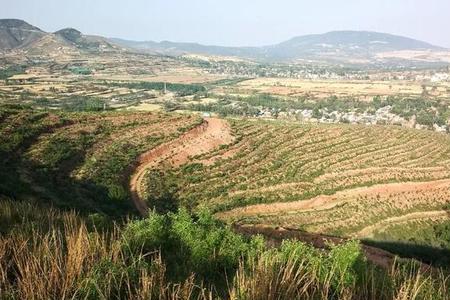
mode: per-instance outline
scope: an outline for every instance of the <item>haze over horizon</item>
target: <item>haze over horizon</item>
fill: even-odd
[[[177,0],[161,1],[130,0],[126,4],[116,0],[102,0],[94,1],[82,0],[75,2],[52,0],[17,0],[3,3],[0,18],[14,18],[21,19],[46,31],[55,31],[68,27],[76,28],[84,33],[139,41],[148,40],[158,41],[167,40],[179,42],[194,42],[211,45],[234,46],[260,46],[278,43],[300,35],[322,33],[339,30],[364,30],[381,32],[404,36],[424,41],[436,45],[450,48],[450,36],[443,34],[443,30],[450,27],[450,19],[447,14],[450,9],[450,2],[445,0],[429,0],[426,4],[419,0],[400,0],[396,1],[382,0],[375,2],[352,0],[340,2],[330,0],[306,1],[284,0],[274,3],[268,0],[253,0],[245,1],[231,0],[221,4],[211,0],[198,0],[188,1]]]

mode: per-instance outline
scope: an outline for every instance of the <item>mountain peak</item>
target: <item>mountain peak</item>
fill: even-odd
[[[37,27],[33,26],[22,20],[16,19],[0,19],[0,49],[10,49],[22,47],[27,45],[37,40],[47,34]]]
[[[40,29],[22,20],[18,19],[0,19],[0,28],[15,28],[32,29],[43,32]]]
[[[81,37],[82,39],[82,33],[79,31],[73,28],[64,28],[66,29],[62,29],[54,33],[57,35],[63,37],[63,38],[72,42],[77,42]]]

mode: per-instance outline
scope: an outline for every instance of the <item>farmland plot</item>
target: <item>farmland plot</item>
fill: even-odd
[[[339,235],[364,237],[364,228],[382,222],[386,219],[413,213],[443,210],[450,204],[450,138],[446,135],[391,126],[321,125],[255,121],[230,120],[231,130],[236,138],[233,143],[204,155],[192,159],[190,163],[173,171],[170,176],[178,181],[177,200],[190,207],[204,205],[215,211],[218,217],[228,221],[246,224],[260,224],[304,229],[308,231]]]

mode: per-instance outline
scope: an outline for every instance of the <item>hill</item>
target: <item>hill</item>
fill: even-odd
[[[86,35],[75,29],[71,28],[62,29],[54,33],[47,33],[21,20],[7,19],[0,21],[0,51],[23,50],[27,55],[44,56],[52,55],[57,56],[59,52],[68,55],[80,55],[80,52],[99,53],[124,50],[143,52],[160,55],[178,56],[196,54],[224,57],[235,57],[265,62],[297,62],[311,64],[353,65],[389,65],[450,64],[450,52],[446,49],[424,42],[405,37],[382,33],[363,31],[338,31],[321,34],[299,36],[278,44],[259,47],[229,47],[209,45],[204,45],[196,43],[180,43],[168,41],[159,42],[147,41],[131,41],[120,39]]]
[[[434,51],[443,50],[443,48],[439,47],[420,41],[400,36],[376,32],[360,31],[336,31],[323,34],[301,36],[282,43],[264,48],[273,58],[296,59],[313,59],[326,58],[339,60],[345,58],[349,59],[354,58],[369,59],[379,53],[394,51],[415,50],[430,50]]]
[[[325,48],[330,47],[355,48],[361,48],[376,52],[390,51],[395,50],[415,50],[422,49],[441,50],[443,48],[432,45],[428,43],[405,37],[383,33],[364,31],[334,31],[323,34],[309,35],[295,37],[288,41],[276,45],[276,47],[300,48],[305,47],[311,48],[314,45]]]
[[[110,43],[107,39],[101,37],[85,35],[76,29],[70,28],[63,29],[53,33],[48,33],[21,20],[13,19],[0,20],[0,51],[12,51],[16,50],[21,51],[27,55],[44,56],[61,54],[78,55],[82,52],[92,52],[97,53],[102,52],[119,50],[119,47]]]
[[[78,48],[83,50],[94,51],[106,51],[115,49],[116,47],[109,42],[105,38],[94,36],[84,35],[79,31],[75,29],[71,28],[66,28],[53,33],[57,36],[61,37],[65,41]]]
[[[29,45],[46,35],[47,34],[38,28],[31,25],[21,20],[11,19],[0,19],[0,50],[8,50],[16,48],[28,46]]]
[[[255,57],[262,49],[255,47],[228,47],[209,45],[204,45],[197,43],[182,43],[167,41],[158,42],[148,41],[133,41],[115,38],[111,38],[110,40],[115,43],[124,47],[129,47],[127,48],[143,51],[149,51],[154,53],[174,55],[193,54],[201,54],[223,56],[236,56],[248,58]]]

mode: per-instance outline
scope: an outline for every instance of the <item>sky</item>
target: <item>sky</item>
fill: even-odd
[[[179,42],[195,42],[212,45],[235,46],[260,46],[278,43],[300,35],[320,33],[337,30],[367,30],[402,35],[450,48],[450,0],[258,0],[126,0],[0,0],[0,18],[19,18],[46,31],[54,31],[68,27],[76,28],[84,33],[135,40],[149,40],[158,41],[167,40]]]

